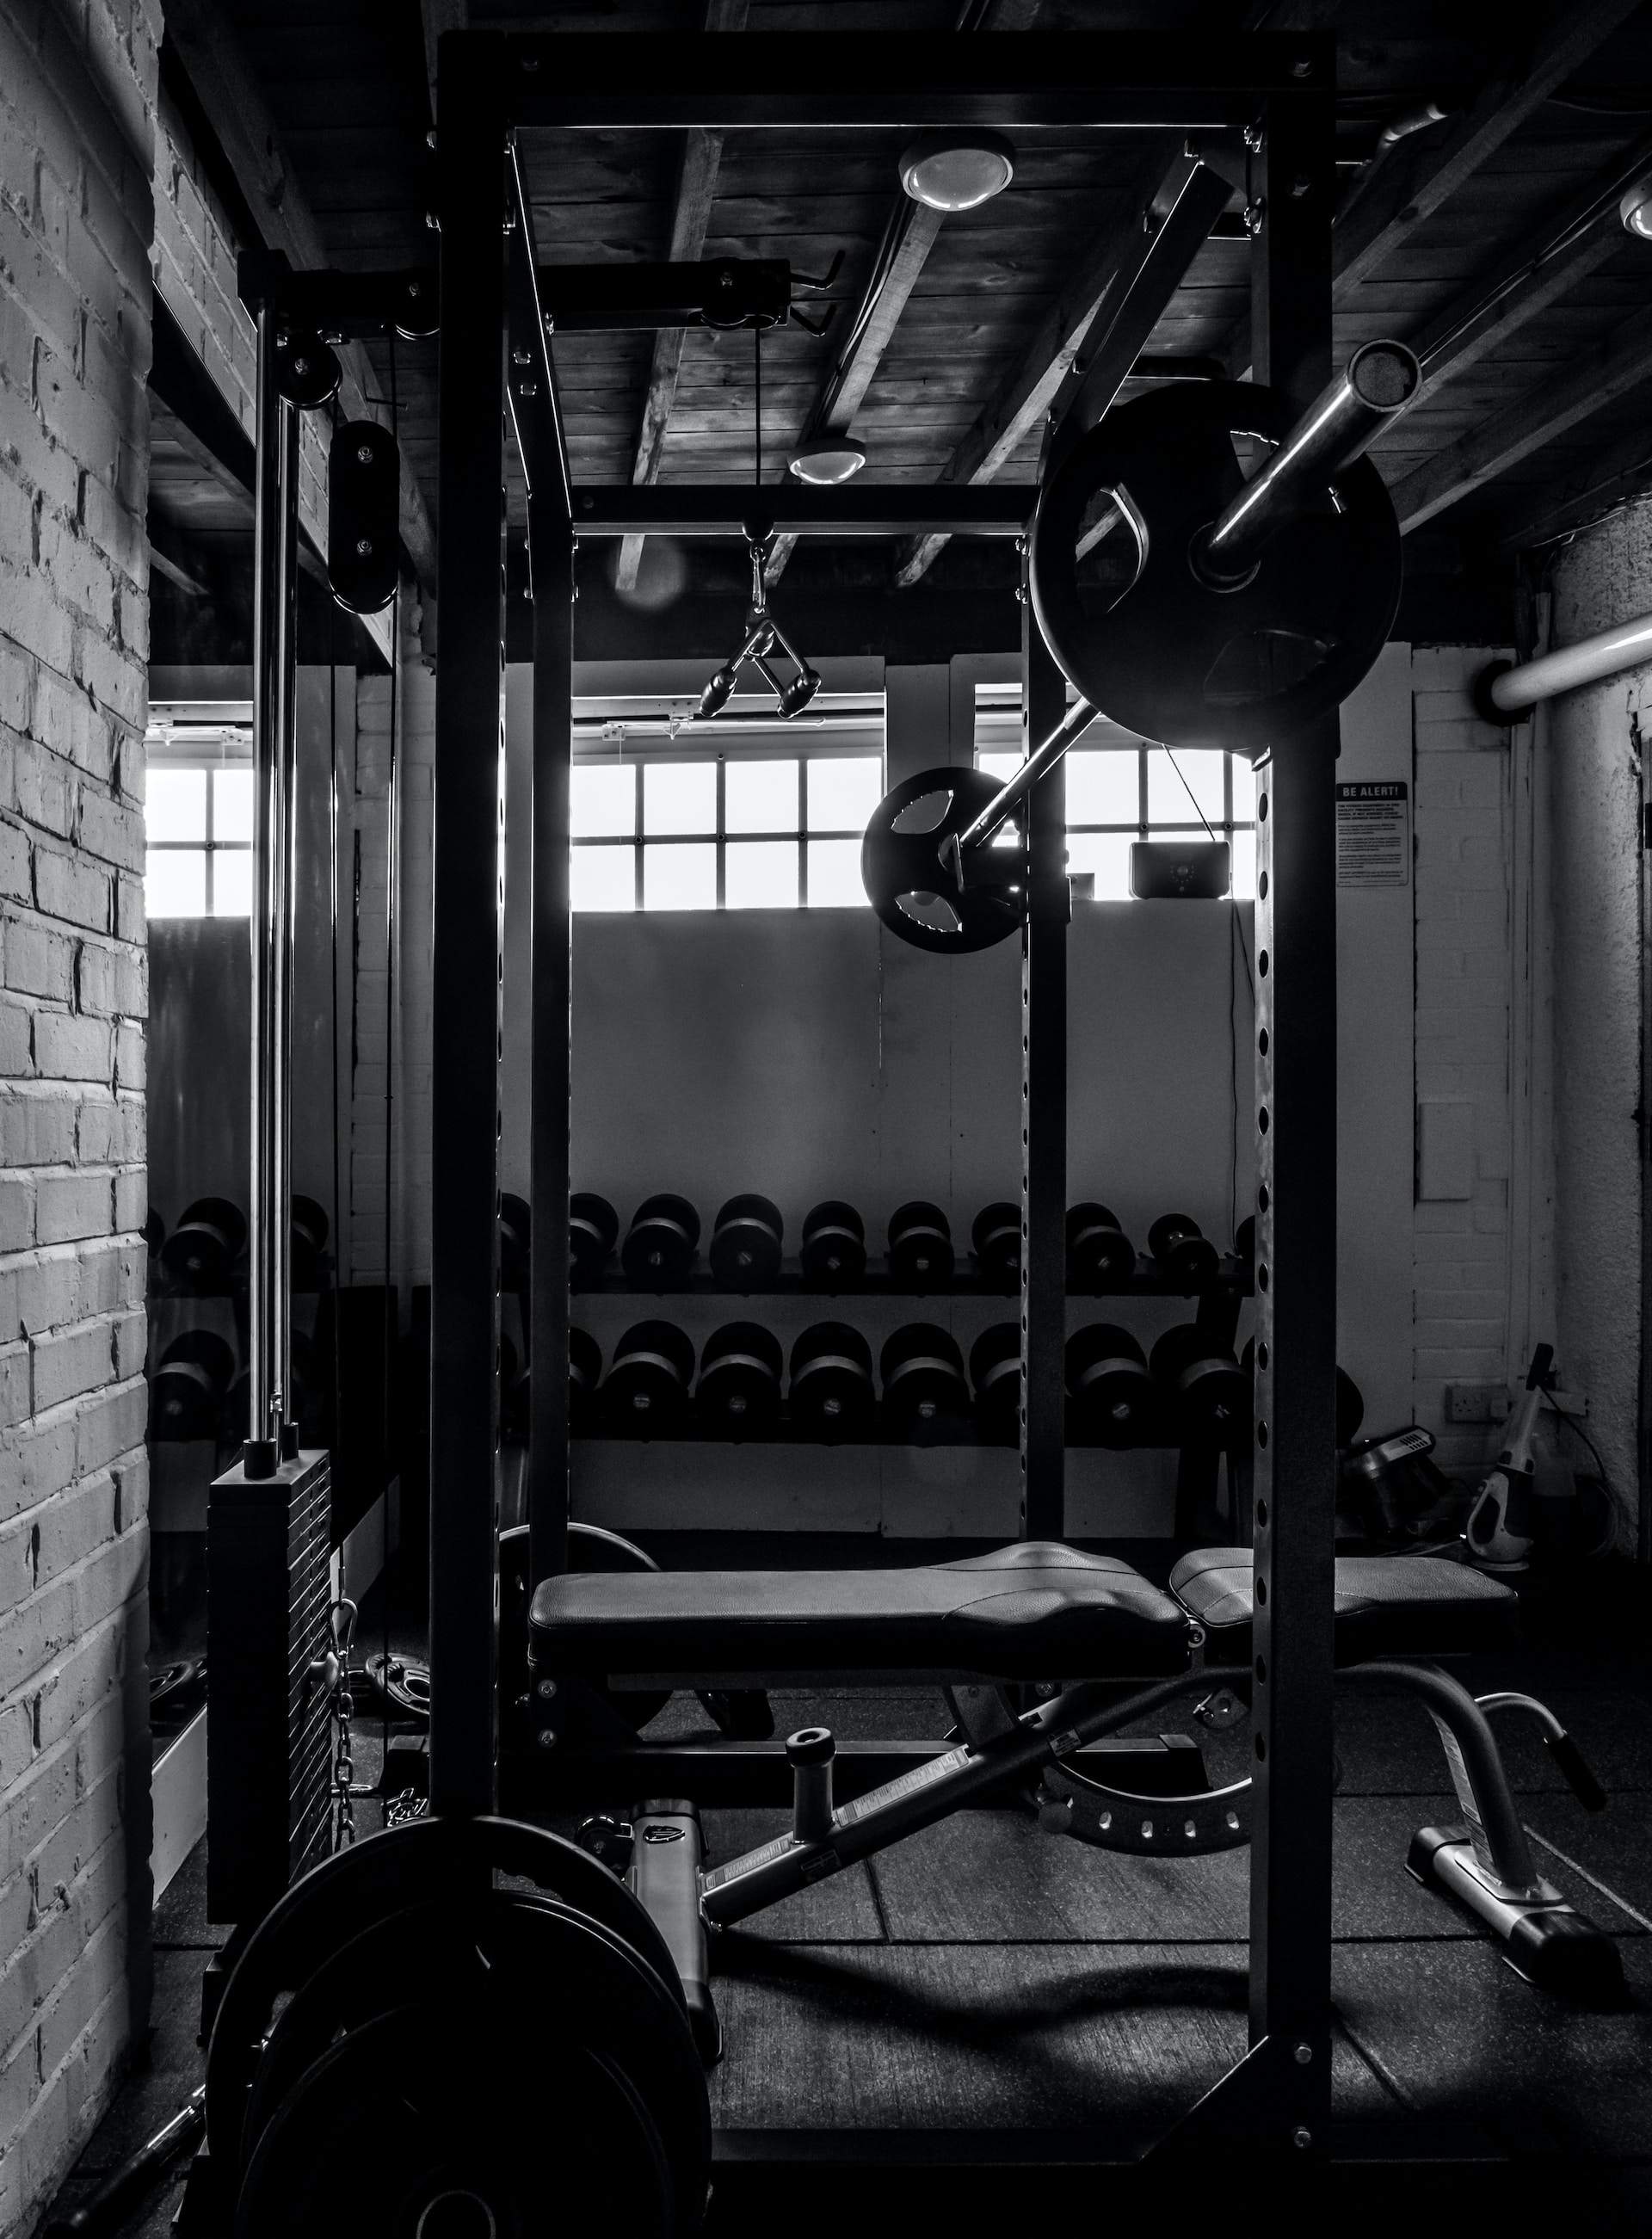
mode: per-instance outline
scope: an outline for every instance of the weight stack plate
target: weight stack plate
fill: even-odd
[[[213,1483],[208,1500],[208,1810],[213,1837],[208,1864],[208,1916],[216,1922],[257,1921],[295,1878],[329,1850],[332,1748],[329,1696],[309,1676],[310,1667],[332,1647],[329,1574],[331,1488],[330,1455],[309,1451],[282,1465],[272,1478],[249,1481],[238,1462]]]

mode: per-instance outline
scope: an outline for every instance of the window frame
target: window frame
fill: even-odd
[[[252,767],[251,729],[238,721],[206,725],[152,724],[146,740],[148,767],[153,773],[202,771],[207,776],[202,837],[187,840],[151,840],[145,827],[145,906],[148,917],[147,865],[149,854],[197,854],[203,860],[203,907],[200,913],[161,913],[165,920],[182,922],[222,917],[228,921],[242,921],[251,912],[218,912],[216,906],[216,859],[226,854],[252,855],[252,840],[222,840],[216,836],[216,774]]]
[[[1185,818],[1176,821],[1149,814],[1151,755],[1158,753],[1173,755],[1176,750],[1138,735],[1128,744],[1086,746],[1085,742],[1095,731],[1112,732],[1121,740],[1131,737],[1098,715],[1073,742],[1071,753],[1105,753],[1136,756],[1138,814],[1134,822],[1066,821],[1067,837],[1117,836],[1144,841],[1195,834],[1225,841],[1230,848],[1230,890],[1224,900],[1240,903],[1254,900],[1254,895],[1234,893],[1235,837],[1256,833],[1256,819],[1235,816],[1234,754],[1224,753],[1222,815],[1210,817],[1208,826],[1190,796]],[[1012,700],[1005,687],[976,687],[974,761],[981,767],[983,755],[1022,757],[1020,740],[1001,745],[981,733],[982,714],[1005,716],[1012,707],[1018,723],[1019,702],[1018,687]],[[1126,896],[1097,896],[1095,900],[1131,900]]]
[[[620,916],[645,914],[644,866],[646,847],[692,845],[715,847],[715,900],[707,914],[726,912],[728,848],[748,843],[793,843],[797,854],[797,898],[794,903],[771,907],[809,909],[809,849],[811,841],[861,840],[865,827],[812,826],[808,820],[808,765],[813,761],[847,760],[877,761],[881,786],[886,752],[881,720],[863,741],[814,744],[766,731],[749,742],[705,742],[710,751],[700,752],[698,741],[661,740],[658,745],[625,741],[616,751],[575,752],[574,764],[616,763],[636,769],[632,832],[570,838],[571,855],[586,849],[629,848],[633,854],[633,899],[630,910],[578,912],[581,914]],[[713,762],[715,776],[714,826],[697,833],[656,833],[647,830],[643,771],[651,763]],[[795,761],[797,784],[796,824],[786,829],[729,831],[726,820],[727,769],[733,761]]]

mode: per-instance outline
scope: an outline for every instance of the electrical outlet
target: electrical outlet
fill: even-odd
[[[1509,1412],[1509,1395],[1505,1386],[1498,1383],[1448,1383],[1445,1392],[1445,1413],[1447,1421],[1458,1424],[1483,1424],[1503,1421]]]

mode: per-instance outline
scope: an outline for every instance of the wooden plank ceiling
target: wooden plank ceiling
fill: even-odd
[[[1517,280],[1502,324],[1446,371],[1376,455],[1420,534],[1451,534],[1468,552],[1518,548],[1652,477],[1651,363],[1634,322],[1652,317],[1652,243],[1630,238],[1609,210],[1537,277],[1519,273],[1565,215],[1644,148],[1652,168],[1652,6],[1593,0],[1534,0],[1498,11],[1499,52],[1488,52],[1484,9],[1431,0],[1283,0],[1274,6],[1218,0],[977,0],[961,32],[959,0],[711,0],[715,14],[762,30],[826,30],[863,41],[872,71],[879,34],[900,28],[945,36],[1018,36],[1018,26],[1202,30],[1328,25],[1337,30],[1345,276],[1337,289],[1337,352],[1382,334],[1434,342],[1499,277]],[[1073,279],[1137,215],[1129,188],[1143,160],[1141,134],[1025,133],[1008,192],[940,225],[919,267],[849,424],[869,455],[863,479],[921,482],[944,475]],[[461,0],[221,0],[221,9],[333,262],[347,269],[428,261],[431,101],[426,33],[463,17]],[[814,274],[843,255],[824,337],[792,327],[764,338],[762,475],[773,481],[822,397],[898,199],[899,134],[760,131],[724,135],[705,221],[705,254],[785,258]],[[645,459],[665,482],[747,478],[753,471],[753,337],[689,330],[673,389],[660,388],[651,335],[565,336],[555,343],[573,469],[580,481],[627,482]],[[523,136],[541,256],[570,261],[664,257],[679,222],[683,143],[673,134]],[[1248,248],[1239,189],[1151,336],[1151,352],[1247,365]],[[619,39],[704,25],[708,0],[608,0],[516,13],[499,0],[471,0],[469,21],[610,30]],[[402,345],[394,368],[402,437],[430,515],[435,515],[434,349]],[[1007,479],[1033,478],[1041,430],[1036,420],[999,468]],[[662,439],[639,450],[652,376],[667,404]],[[1444,117],[1386,146],[1383,131],[1430,101]],[[374,349],[380,393],[389,394],[389,354]],[[892,553],[860,560],[890,572]]]

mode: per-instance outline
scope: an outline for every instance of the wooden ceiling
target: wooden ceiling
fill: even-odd
[[[1534,0],[1491,10],[1436,0],[974,0],[986,29],[957,30],[960,0],[636,0],[515,11],[498,0],[473,0],[468,21],[640,37],[742,17],[751,30],[829,30],[863,43],[869,71],[887,30],[1008,38],[1049,29],[1335,29],[1339,43],[1337,356],[1378,334],[1442,346],[1427,397],[1376,453],[1409,528],[1489,558],[1561,534],[1652,476],[1652,243],[1630,237],[1607,209],[1534,270],[1525,269],[1641,151],[1652,170],[1652,7],[1616,0]],[[691,253],[786,258],[799,270],[823,274],[841,251],[839,279],[809,309],[836,309],[824,336],[791,327],[763,338],[763,475],[779,477],[844,348],[899,193],[894,164],[903,136],[751,130],[685,158],[685,135],[605,133],[526,136],[523,147],[541,256],[561,260],[663,258],[687,239]],[[907,249],[899,304],[850,422],[869,455],[863,480],[926,481],[970,468],[972,433],[1028,366],[1090,266],[1138,216],[1144,134],[1022,133],[1013,185],[979,210],[946,219]],[[253,109],[223,133],[221,149],[257,223],[272,208],[239,151],[261,120],[328,261],[348,269],[429,261],[429,38],[467,15],[460,1],[216,0],[222,56]],[[651,335],[567,335],[555,347],[574,475],[585,481],[746,479],[753,471],[753,338],[688,330],[672,390]],[[1249,248],[1238,187],[1150,337],[1151,353],[1248,365]],[[428,516],[435,510],[434,349],[372,349],[378,394],[395,381],[403,444]],[[996,469],[1012,481],[1034,477],[1041,424],[1036,417]],[[1506,287],[1500,316],[1464,342],[1450,330],[1496,283]],[[1383,130],[1431,101],[1445,116],[1385,146]],[[649,396],[669,402],[657,444],[642,442]]]

